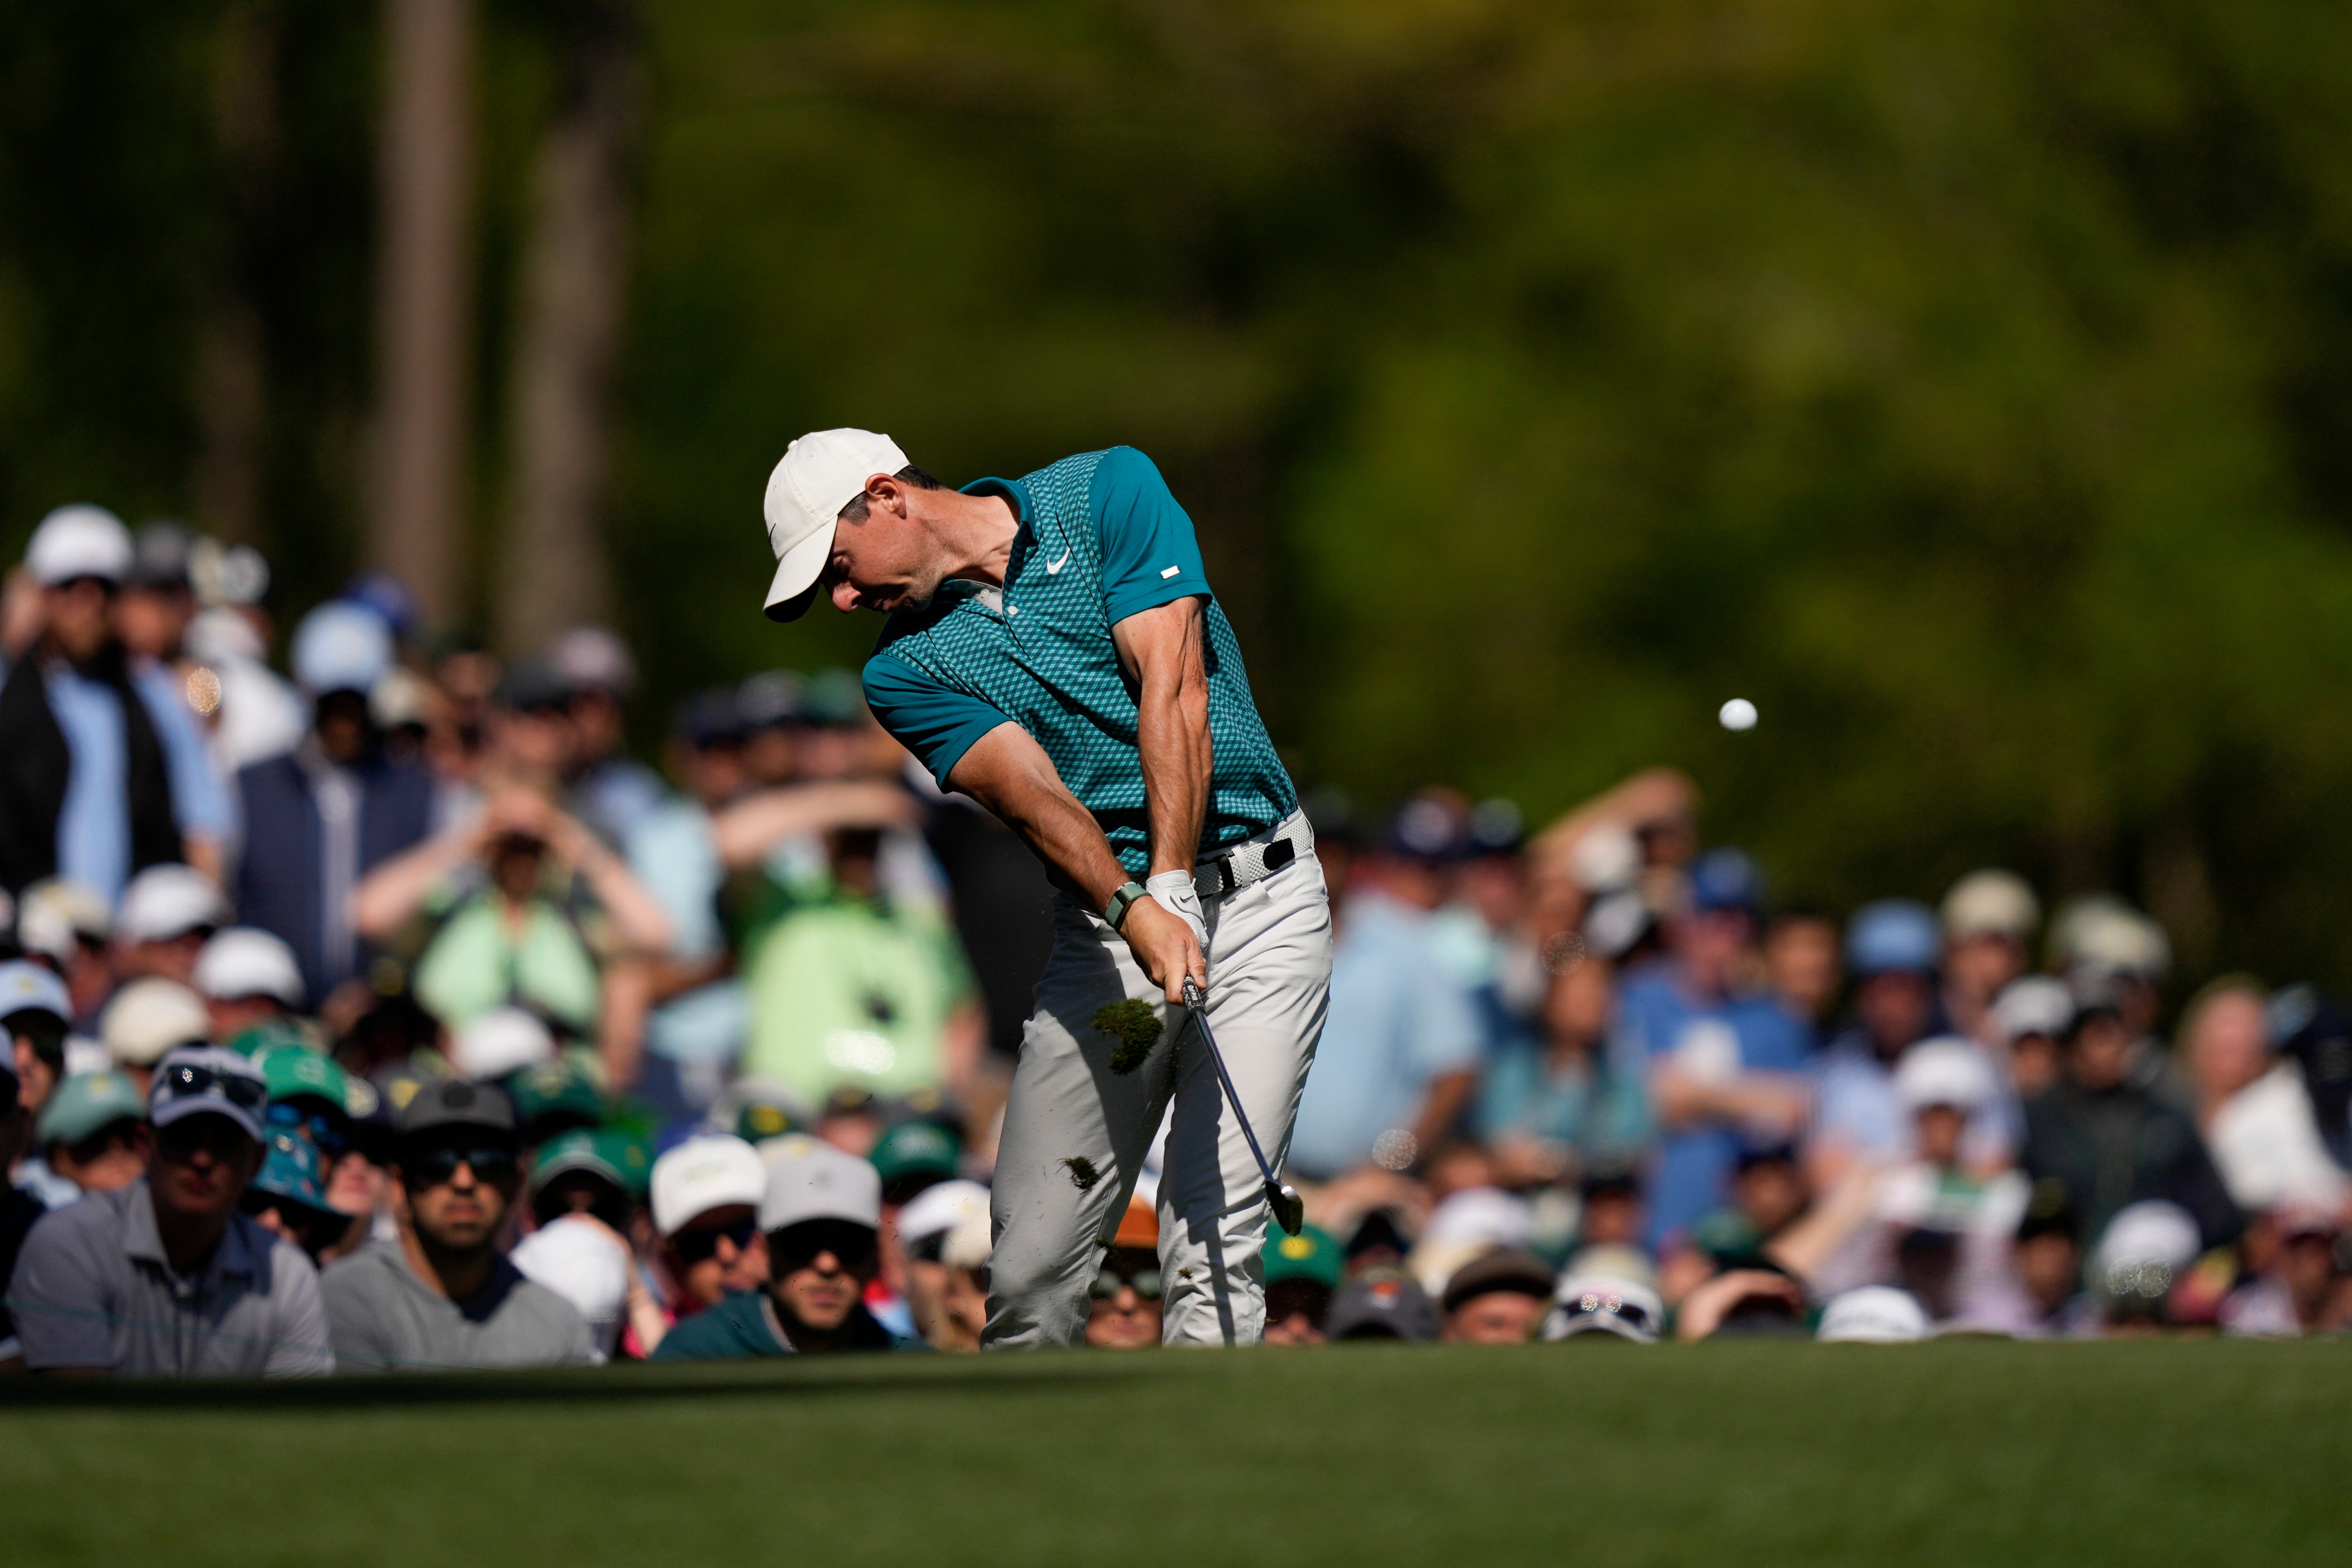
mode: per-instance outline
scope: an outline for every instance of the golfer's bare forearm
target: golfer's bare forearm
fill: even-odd
[[[1138,684],[1138,744],[1150,821],[1150,873],[1191,869],[1195,862],[1207,805],[1213,761],[1202,639],[1203,621],[1199,599],[1188,598],[1125,618],[1112,628],[1122,663]]]
[[[1041,746],[1020,726],[1007,721],[988,732],[971,746],[951,769],[948,780],[952,788],[973,798],[1013,829],[1045,862],[1099,909],[1129,879],[1097,821],[1065,786]]]

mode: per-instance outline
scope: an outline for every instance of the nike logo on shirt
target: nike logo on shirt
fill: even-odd
[[[1045,564],[1045,570],[1048,576],[1056,575],[1068,561],[1071,552],[1066,549],[1064,555],[1058,559]]]

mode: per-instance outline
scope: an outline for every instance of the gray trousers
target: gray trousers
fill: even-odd
[[[1166,1344],[1257,1343],[1264,1332],[1263,1242],[1267,1215],[1256,1166],[1186,1009],[1168,1007],[1121,937],[1096,913],[1063,897],[1055,906],[1055,943],[1041,980],[1008,1099],[992,1194],[992,1249],[986,1348],[1072,1345],[1083,1343],[1091,1286],[1164,1112],[1173,1103],[1158,1206]],[[1278,1170],[1326,1015],[1331,949],[1330,906],[1319,862],[1309,851],[1262,881],[1206,901],[1209,1019],[1255,1129]],[[1129,1072],[1112,1071],[1116,1042],[1091,1025],[1097,1009],[1129,997],[1156,1005],[1168,1027],[1147,1058]]]

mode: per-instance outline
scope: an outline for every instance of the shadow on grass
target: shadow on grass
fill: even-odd
[[[1108,1358],[1074,1353],[1006,1359],[912,1355],[515,1371],[459,1372],[289,1380],[122,1380],[25,1375],[0,1379],[0,1413],[37,1409],[332,1410],[505,1403],[603,1405],[688,1398],[762,1396],[799,1398],[890,1390],[990,1396],[1152,1375],[1171,1364],[1159,1356]]]

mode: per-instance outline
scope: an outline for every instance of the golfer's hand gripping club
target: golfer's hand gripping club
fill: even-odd
[[[1264,1190],[1273,1218],[1286,1234],[1297,1236],[1304,1223],[1303,1198],[1297,1191],[1278,1180],[1258,1140],[1207,1020],[1204,994],[1198,981],[1188,974],[1182,980],[1182,998],[1191,1012],[1236,1120],[1254,1155],[1263,1179]]]

